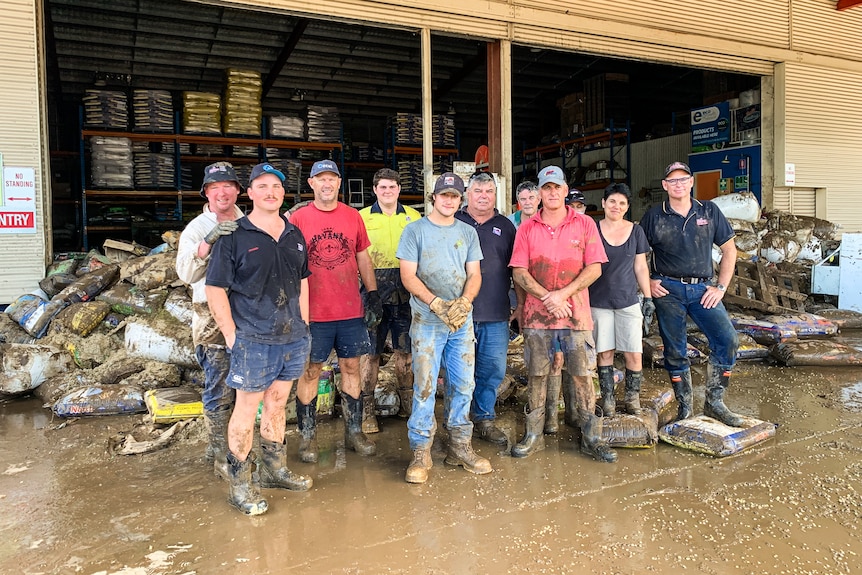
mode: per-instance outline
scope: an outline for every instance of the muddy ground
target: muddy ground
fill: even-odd
[[[290,429],[290,466],[314,477],[313,490],[300,494],[265,489],[270,512],[258,518],[245,518],[226,504],[226,484],[217,481],[202,460],[203,437],[192,428],[190,437],[159,452],[138,456],[108,456],[108,439],[138,423],[140,417],[98,417],[73,421],[64,426],[34,399],[7,401],[0,408],[0,573],[70,573],[126,575],[334,573],[460,574],[465,573],[565,573],[858,574],[862,553],[862,376],[860,368],[781,368],[741,362],[735,373],[728,403],[742,413],[779,423],[776,438],[741,454],[720,460],[662,444],[654,448],[619,450],[619,463],[602,465],[579,454],[572,430],[562,426],[561,435],[547,439],[547,450],[523,461],[499,454],[492,445],[475,441],[476,450],[491,459],[495,473],[475,477],[436,458],[428,484],[416,486],[402,481],[410,456],[404,419],[383,419],[383,432],[375,435],[379,455],[365,459],[344,451],[341,419],[322,423],[319,435],[322,454],[318,465],[301,464],[296,456],[297,433]],[[501,413],[502,428],[516,440],[524,421],[516,405],[506,405]],[[695,367],[696,406],[702,405],[702,367]],[[663,370],[646,370],[647,380],[664,380]]]

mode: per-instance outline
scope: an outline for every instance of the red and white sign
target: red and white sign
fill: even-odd
[[[3,172],[2,188],[0,190],[0,234],[19,234],[36,232],[35,214],[35,199],[36,191],[35,172],[34,168],[4,167]]]

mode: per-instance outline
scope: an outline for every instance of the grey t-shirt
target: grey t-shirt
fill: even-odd
[[[482,261],[483,256],[476,231],[470,226],[456,219],[452,225],[442,226],[433,223],[427,217],[408,224],[404,229],[396,253],[398,259],[417,263],[417,276],[432,293],[445,300],[452,300],[461,296],[466,282],[466,262]],[[410,301],[411,309],[425,319],[437,319],[427,304],[411,295]]]
[[[589,287],[590,303],[591,307],[606,309],[622,309],[638,303],[638,285],[634,270],[634,261],[637,254],[649,253],[650,248],[643,230],[640,226],[634,225],[628,238],[621,246],[611,246],[601,233],[601,226],[597,226],[609,261],[602,264],[602,275]]]

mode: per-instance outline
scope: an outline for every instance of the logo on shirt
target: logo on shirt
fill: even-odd
[[[325,228],[321,233],[314,235],[308,243],[308,259],[311,266],[332,270],[346,263],[352,255],[349,241],[342,233],[330,228]]]
[[[233,382],[241,385],[244,383],[244,379],[241,375],[235,374],[231,378]]]
[[[297,250],[301,252],[304,251],[304,247],[301,243],[297,243]]]
[[[499,236],[501,236],[501,229],[497,227],[493,227],[492,230],[493,234]]]
[[[696,225],[701,226],[708,225],[708,220],[705,218],[697,218],[696,223]]]
[[[256,246],[247,250],[248,252],[249,253],[254,252],[260,249],[258,246]]]

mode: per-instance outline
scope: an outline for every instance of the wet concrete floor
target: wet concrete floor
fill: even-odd
[[[620,449],[618,464],[601,464],[579,454],[572,430],[562,426],[560,436],[547,438],[545,451],[523,460],[501,455],[488,443],[473,442],[478,451],[492,460],[494,473],[476,477],[436,459],[427,485],[407,485],[402,479],[410,456],[404,419],[387,418],[377,440],[379,455],[366,459],[344,451],[341,419],[321,424],[321,463],[301,464],[295,455],[296,431],[289,434],[291,468],[314,476],[315,486],[305,494],[266,490],[270,511],[259,518],[245,518],[225,503],[227,489],[202,462],[202,442],[185,441],[143,456],[109,456],[105,449],[109,437],[132,428],[139,416],[80,419],[63,427],[33,398],[2,403],[0,414],[0,573],[67,573],[135,575],[320,573],[371,574],[565,573],[844,574],[860,572],[862,542],[862,368],[780,368],[740,362],[727,401],[739,412],[781,424],[774,439],[733,457],[718,459],[662,444],[652,449]],[[510,437],[516,439],[524,424],[516,406],[506,406],[499,419]],[[702,367],[695,367],[695,406],[702,405]],[[663,381],[663,370],[646,371],[648,380]]]

